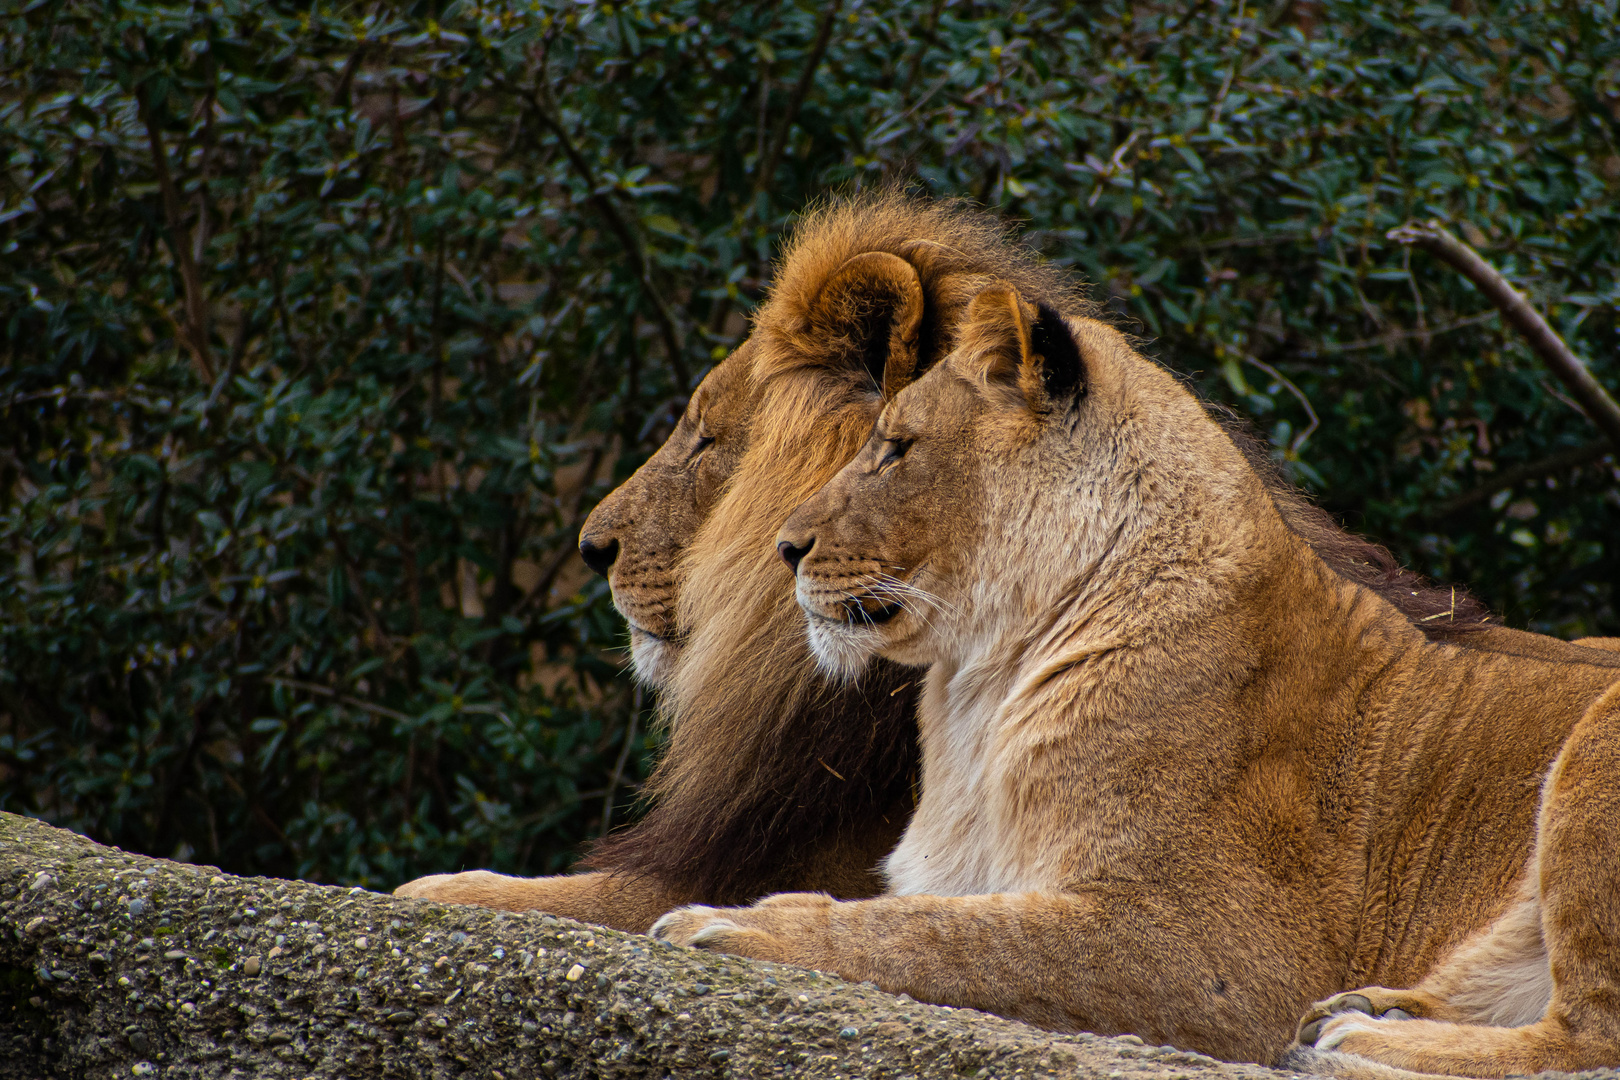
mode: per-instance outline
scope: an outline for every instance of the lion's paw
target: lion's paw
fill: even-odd
[[[394,896],[423,899],[441,903],[475,905],[508,910],[529,910],[537,907],[530,880],[513,878],[485,870],[475,870],[452,874],[429,875],[401,885],[394,890]]]
[[[754,908],[759,909],[773,907],[796,908],[818,908],[829,907],[838,902],[828,894],[820,892],[796,892],[775,894],[761,899],[755,903]]]
[[[499,879],[500,875],[481,870],[452,874],[441,874],[425,876],[406,883],[396,888],[393,894],[398,897],[420,898],[447,903],[471,903],[476,901],[464,898],[487,890],[490,882],[486,879]]]
[[[666,914],[656,921],[649,932],[653,938],[677,944],[765,961],[792,962],[787,942],[771,930],[769,909],[743,908],[722,909],[695,905],[676,909]]]
[[[1325,1049],[1336,1048],[1351,1034],[1359,1030],[1373,1030],[1372,1025],[1385,1021],[1401,1021],[1430,1015],[1432,1010],[1427,996],[1408,990],[1392,990],[1380,987],[1368,987],[1339,994],[1314,1004],[1301,1021],[1296,1038],[1297,1044]]]

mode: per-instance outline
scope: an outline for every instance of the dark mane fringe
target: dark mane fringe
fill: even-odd
[[[744,904],[772,893],[813,887],[814,856],[821,843],[842,838],[858,849],[864,836],[880,841],[872,855],[873,867],[899,837],[913,810],[912,787],[920,765],[915,706],[922,673],[880,660],[854,685],[828,691],[811,709],[763,720],[770,730],[744,776],[714,778],[717,786],[734,783],[728,799],[718,790],[710,801],[656,801],[643,819],[595,843],[583,865],[593,869],[650,877],[697,892],[707,904]]]
[[[1461,587],[1436,585],[1414,571],[1404,568],[1384,546],[1348,531],[1283,477],[1266,447],[1249,425],[1228,409],[1205,400],[1206,411],[1222,427],[1263,482],[1285,524],[1308,545],[1340,577],[1376,592],[1432,640],[1457,639],[1491,626],[1489,609]]]

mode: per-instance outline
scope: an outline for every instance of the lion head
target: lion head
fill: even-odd
[[[947,351],[969,300],[991,280],[1008,278],[1035,297],[1069,297],[1062,274],[1007,243],[1000,222],[958,206],[882,194],[831,203],[804,216],[785,250],[769,297],[756,313],[749,338],[706,377],[667,444],[592,514],[580,539],[589,562],[610,575],[616,604],[631,622],[637,672],[661,688],[660,709],[672,734],[664,757],[648,786],[655,805],[644,821],[597,846],[588,862],[597,868],[654,872],[718,898],[760,891],[749,862],[768,850],[773,863],[789,869],[793,845],[834,830],[866,825],[907,793],[916,754],[911,672],[882,664],[858,685],[837,688],[816,670],[793,597],[792,579],[774,557],[771,540],[784,519],[859,450],[882,403]]]
[[[756,396],[749,377],[754,344],[746,342],[703,378],[662,447],[630,478],[612,492],[591,512],[579,536],[579,549],[586,564],[608,578],[615,607],[627,621],[634,671],[641,681],[655,687],[666,681],[680,647],[675,627],[676,575],[678,562],[742,457]]]

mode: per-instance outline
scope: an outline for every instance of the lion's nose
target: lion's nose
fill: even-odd
[[[616,538],[610,539],[603,545],[598,545],[582,534],[579,541],[579,551],[585,563],[594,571],[604,576],[608,575],[619,553],[619,543]]]
[[[802,547],[796,547],[791,542],[784,540],[778,543],[777,550],[780,557],[792,572],[796,574],[801,561],[814,545],[815,541],[813,537]]]

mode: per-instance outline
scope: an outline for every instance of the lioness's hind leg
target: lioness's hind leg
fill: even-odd
[[[1549,964],[1542,935],[1539,880],[1533,858],[1529,860],[1515,903],[1489,927],[1463,944],[1432,971],[1418,986],[1408,989],[1365,987],[1317,1002],[1302,1019],[1296,1041],[1302,1046],[1317,1046],[1331,1017],[1352,1013],[1393,1020],[1424,1019],[1504,1026],[1526,1025],[1544,1014],[1552,992]]]
[[[1316,1030],[1315,1045],[1414,1072],[1484,1077],[1555,1070],[1576,1071],[1620,1064],[1620,815],[1620,684],[1615,684],[1578,723],[1554,765],[1544,786],[1530,886],[1538,886],[1539,902],[1529,905],[1529,894],[1500,920],[1485,942],[1529,944],[1538,921],[1544,961],[1505,950],[1497,959],[1498,994],[1487,995],[1489,968],[1470,969],[1448,961],[1420,990],[1443,975],[1458,982],[1446,1003],[1451,1012],[1466,1004],[1475,1022],[1461,1023],[1424,1019],[1395,1022],[1352,1011],[1327,1016]],[[1523,1015],[1544,1001],[1539,1015]]]

